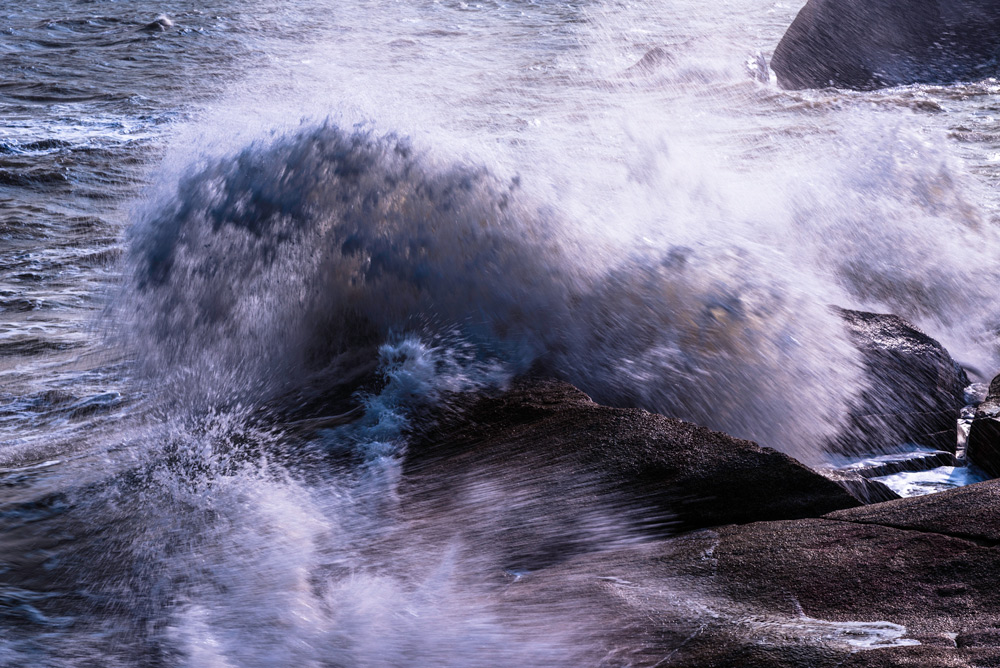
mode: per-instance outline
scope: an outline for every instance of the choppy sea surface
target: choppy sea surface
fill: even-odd
[[[830,305],[899,314],[942,342],[978,381],[998,369],[1000,116],[997,80],[860,93],[834,90],[789,92],[750,76],[747,63],[771,52],[802,3],[451,1],[241,2],[39,0],[0,7],[0,655],[2,666],[555,666],[594,662],[588,622],[569,606],[539,607],[512,618],[496,612],[497,585],[468,575],[491,569],[488,544],[430,555],[393,522],[394,485],[411,415],[458,392],[501,388],[515,374],[533,368],[574,383],[600,402],[657,410],[761,442],[816,465],[860,379],[859,361]],[[346,450],[363,462],[348,471],[332,462]]]

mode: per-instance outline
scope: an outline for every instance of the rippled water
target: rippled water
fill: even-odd
[[[996,81],[869,92],[786,92],[748,77],[745,62],[758,50],[768,56],[801,3],[508,2],[188,3],[49,0],[0,8],[0,529],[0,614],[8,630],[0,641],[1,665],[344,665],[619,665],[593,620],[567,599],[504,606],[504,565],[489,545],[455,545],[394,510],[399,461],[411,415],[455,392],[497,387],[528,367],[572,381],[601,402],[641,407],[695,420],[817,462],[857,384],[857,359],[829,305],[899,313],[941,341],[983,381],[997,368],[997,185],[1000,148]],[[592,508],[594,547],[634,537]],[[347,411],[361,419],[348,425],[307,422]],[[483,489],[480,505],[513,503],[511,495]],[[334,461],[346,450],[360,458],[349,470]],[[165,13],[173,26],[148,26]]]

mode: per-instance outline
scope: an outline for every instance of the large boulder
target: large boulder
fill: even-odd
[[[575,387],[556,381],[528,380],[519,382],[501,396],[477,399],[456,415],[444,419],[412,441],[403,461],[401,494],[409,513],[433,518],[433,524],[467,526],[473,543],[492,531],[503,538],[495,543],[505,544],[507,563],[527,568],[557,560],[599,542],[619,539],[626,532],[663,535],[700,527],[774,519],[809,517],[860,504],[845,489],[782,453],[693,424],[635,409],[619,409],[597,405]],[[454,511],[454,523],[444,517]]]
[[[839,309],[857,348],[862,354],[865,376],[863,389],[849,410],[845,427],[830,446],[836,453],[863,454],[890,452],[909,442],[952,453],[957,449],[957,421],[964,403],[964,389],[969,383],[966,374],[939,343],[897,316]]]
[[[966,454],[968,459],[988,473],[991,477],[1000,477],[1000,374],[991,383],[986,399],[977,407],[974,418],[969,431]]]
[[[1000,51],[1000,3],[992,0],[809,0],[786,32],[774,53],[771,64],[781,86],[790,89],[837,87],[863,90],[915,83],[942,83],[983,78],[997,74]]]

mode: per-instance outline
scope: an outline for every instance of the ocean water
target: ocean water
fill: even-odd
[[[502,602],[506,578],[492,545],[425,537],[398,509],[399,462],[413,414],[447,403],[456,392],[494,391],[528,369],[573,382],[600,402],[663,412],[749,438],[817,465],[860,381],[859,361],[830,305],[899,314],[942,342],[979,382],[997,370],[1000,135],[996,80],[865,92],[786,92],[747,73],[757,51],[768,57],[802,3],[586,2],[239,2],[42,0],[0,8],[0,601],[0,666],[368,666],[629,665],[604,644],[596,621],[571,600],[548,599],[514,609]],[[586,510],[594,550],[638,539],[597,506]],[[479,506],[520,507],[516,494],[500,486],[480,490]]]

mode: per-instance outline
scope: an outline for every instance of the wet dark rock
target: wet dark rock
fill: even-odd
[[[956,645],[960,648],[975,648],[979,647],[1000,648],[1000,628],[993,628],[989,629],[972,629],[963,633],[956,637]]]
[[[932,494],[831,513],[827,518],[860,523],[875,524],[957,537],[986,544],[1000,543],[1000,481],[993,480]]]
[[[720,541],[714,552],[718,565],[716,585],[732,600],[758,609],[757,613],[845,622],[886,622],[907,627],[903,637],[921,641],[921,646],[895,648],[893,665],[939,666],[944,665],[976,665],[982,657],[941,649],[948,634],[960,634],[970,629],[988,627],[1000,620],[1000,550],[944,534],[825,519],[764,523],[720,530]],[[871,656],[872,663],[861,661],[844,665],[882,665],[886,657]]]
[[[972,462],[981,468],[992,477],[1000,477],[1000,374],[991,383],[986,398],[977,408],[969,432],[967,443],[966,457]]]
[[[899,494],[880,481],[868,479],[856,471],[829,471],[825,475],[846,490],[855,498],[864,504],[871,504],[900,498]]]
[[[787,31],[774,52],[771,65],[781,86],[791,89],[837,87],[863,90],[916,83],[944,83],[985,78],[997,74],[1000,51],[1000,4],[992,0],[913,0],[903,3],[892,0],[809,0]]]
[[[865,387],[849,411],[846,426],[830,446],[831,450],[845,454],[861,454],[891,452],[909,442],[952,453],[957,449],[957,420],[964,403],[963,389],[970,383],[964,372],[939,343],[897,316],[839,309],[855,343],[862,354],[865,371]]]
[[[959,462],[953,453],[945,451],[937,451],[929,453],[888,461],[879,464],[857,469],[857,473],[863,478],[871,478],[885,476],[903,472],[910,472],[925,471],[944,466],[958,466]]]
[[[475,400],[460,413],[446,418],[411,442],[403,464],[403,493],[411,510],[425,503],[427,513],[439,516],[454,507],[459,522],[467,521],[469,505],[507,514],[471,522],[487,532],[489,524],[503,528],[503,543],[514,546],[518,563],[551,561],[576,551],[575,545],[593,543],[595,528],[606,522],[614,528],[630,524],[637,532],[661,535],[694,528],[767,519],[810,517],[860,504],[841,487],[782,453],[699,426],[636,409],[619,409],[597,405],[575,387],[555,381],[525,380],[500,396]],[[585,507],[591,514],[579,521]]]
[[[160,15],[154,20],[142,27],[141,30],[151,32],[163,32],[168,30],[174,26],[174,22],[166,15]]]

